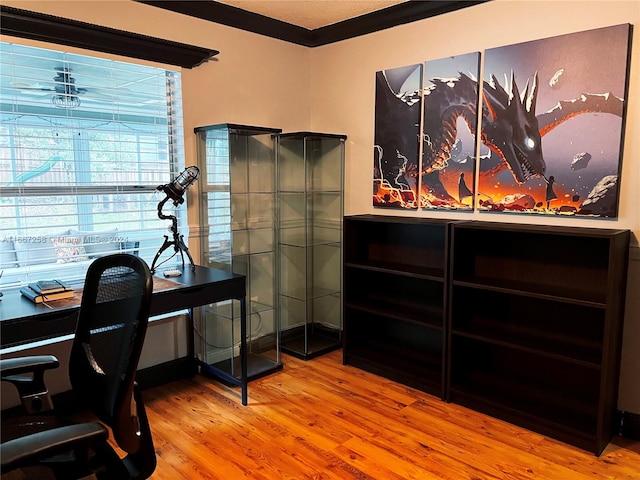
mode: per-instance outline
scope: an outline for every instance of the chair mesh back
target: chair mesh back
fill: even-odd
[[[118,254],[94,260],[87,274],[70,362],[70,377],[73,388],[83,403],[88,407],[104,422],[113,428],[120,415],[129,413],[135,375],[147,325],[152,286],[150,273],[145,263],[137,257],[125,254]]]

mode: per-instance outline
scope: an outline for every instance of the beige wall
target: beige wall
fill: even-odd
[[[195,164],[194,127],[225,122],[281,128],[285,131],[310,130],[347,134],[345,214],[391,212],[374,210],[371,203],[375,71],[539,38],[623,23],[639,24],[640,1],[592,1],[496,0],[460,11],[321,47],[310,49],[166,11],[127,0],[109,1],[26,1],[4,0],[3,4],[221,50],[216,59],[192,70],[183,70],[183,88],[186,164]],[[619,408],[640,413],[640,305],[640,256],[638,244],[640,237],[640,97],[640,36],[636,31],[632,48],[632,68],[627,116],[619,219],[610,221],[490,214],[457,214],[455,218],[584,226],[629,228],[634,233],[626,318]],[[152,364],[176,358],[175,344],[167,345],[165,359],[157,356],[167,341],[165,325],[159,333],[151,329],[148,339],[156,352]],[[198,233],[196,202],[192,202],[189,213],[192,251],[198,252]],[[439,212],[408,212],[396,211],[397,215],[444,217],[449,214]],[[197,194],[197,185],[188,192],[192,200]],[[37,43],[16,39],[22,43]]]

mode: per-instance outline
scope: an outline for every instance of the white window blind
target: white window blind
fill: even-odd
[[[53,278],[72,280],[82,279],[92,259],[110,253],[126,251],[139,255],[150,264],[161,245],[170,222],[158,218],[157,205],[165,196],[155,188],[171,181],[184,167],[180,72],[136,64],[9,43],[0,43],[0,269],[0,290],[38,280]],[[181,234],[186,234],[185,204],[176,211]]]

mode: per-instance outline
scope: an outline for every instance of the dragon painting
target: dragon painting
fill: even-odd
[[[413,153],[414,145],[410,140],[397,141],[399,132],[413,132],[415,117],[404,123],[402,112],[416,105],[417,92],[396,92],[388,82],[377,85],[377,98],[384,98],[394,114],[384,119],[389,121],[382,136],[376,132],[374,183],[387,187],[377,189],[385,193],[385,197],[374,194],[374,206],[401,199],[396,205],[405,208],[419,206],[425,208],[444,205],[460,206],[463,197],[472,193],[465,183],[463,170],[454,168],[458,189],[457,199],[452,190],[454,183],[448,170],[455,156],[461,125],[465,125],[472,136],[476,137],[477,106],[481,99],[480,126],[477,136],[485,153],[480,156],[478,194],[480,208],[486,210],[536,211],[550,213],[549,202],[565,203],[552,213],[561,213],[611,216],[611,205],[604,214],[589,206],[595,187],[589,195],[554,191],[563,187],[557,183],[558,173],[549,170],[543,147],[543,138],[568,121],[584,114],[623,116],[624,99],[610,92],[598,94],[582,93],[575,98],[561,101],[544,112],[536,114],[540,84],[538,70],[520,86],[513,70],[502,83],[490,72],[479,93],[479,83],[473,75],[460,72],[453,78],[432,78],[428,87],[423,89],[422,160],[419,166]],[[592,155],[582,153],[571,162],[572,171],[585,167]],[[564,70],[558,70],[548,84],[552,90],[561,81]],[[598,185],[616,183],[616,179],[603,175]],[[481,192],[492,187],[500,192]],[[468,160],[475,162],[475,152]]]

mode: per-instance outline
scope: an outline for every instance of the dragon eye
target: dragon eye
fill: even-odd
[[[524,144],[527,149],[532,150],[533,150],[535,146],[535,142],[532,138],[528,137],[527,136],[524,140]]]

